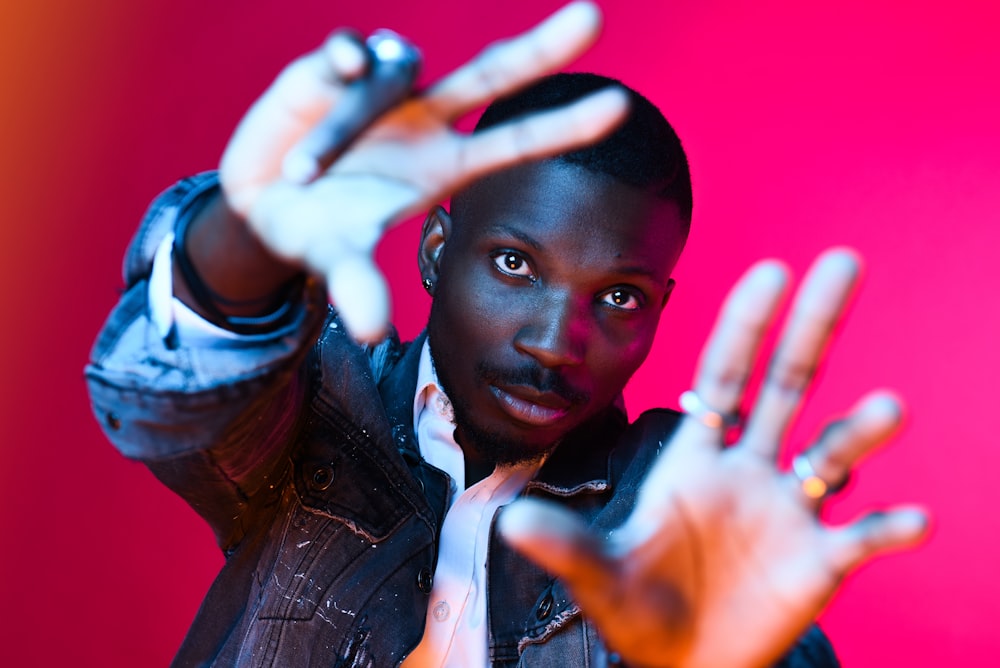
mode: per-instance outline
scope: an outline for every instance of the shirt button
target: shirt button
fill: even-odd
[[[425,567],[418,572],[417,583],[418,589],[425,594],[429,594],[431,592],[433,584],[433,577],[429,568]]]
[[[434,605],[432,612],[434,619],[439,622],[443,622],[447,620],[450,614],[450,605],[445,601],[440,601]]]

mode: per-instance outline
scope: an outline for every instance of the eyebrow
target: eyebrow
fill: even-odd
[[[521,230],[504,225],[494,225],[484,230],[491,235],[505,235],[513,238],[536,250],[543,250],[543,245],[538,241]]]
[[[643,267],[634,266],[636,267],[623,267],[615,268],[615,273],[627,275],[644,277],[654,282],[659,283],[656,274],[652,271]]]

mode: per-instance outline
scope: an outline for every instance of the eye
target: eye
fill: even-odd
[[[507,275],[527,278],[534,281],[535,277],[531,268],[527,261],[521,254],[511,251],[504,251],[493,255],[493,262],[498,270]]]
[[[643,305],[644,301],[641,296],[630,290],[622,288],[616,288],[604,294],[601,298],[601,302],[615,308],[628,311],[632,311],[640,309]]]

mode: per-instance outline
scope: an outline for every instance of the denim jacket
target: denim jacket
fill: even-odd
[[[374,348],[354,344],[319,290],[309,289],[297,321],[282,331],[235,348],[191,349],[158,335],[148,316],[147,279],[158,242],[216,186],[213,174],[183,180],[155,201],[126,254],[126,291],[97,338],[86,374],[94,412],[113,444],[126,456],[140,460],[210,524],[226,559],[174,661],[177,666],[313,666],[376,667],[397,665],[421,640],[437,555],[438,534],[447,504],[448,477],[421,459],[413,430],[412,409],[422,337],[407,346],[392,335]],[[675,411],[648,411],[630,426],[620,410],[611,408],[561,442],[523,494],[554,500],[576,511],[597,530],[607,532],[622,523],[632,507],[643,475],[680,420]],[[605,666],[616,660],[560,583],[509,548],[494,532],[487,565],[489,655],[492,666]],[[786,666],[837,666],[825,637],[813,627],[782,663]]]

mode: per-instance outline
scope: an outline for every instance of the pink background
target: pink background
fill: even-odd
[[[654,351],[627,393],[632,410],[674,403],[690,379],[696,355],[726,288],[756,258],[776,255],[800,273],[819,249],[843,243],[856,247],[869,261],[866,283],[791,442],[801,447],[829,415],[845,409],[868,387],[897,388],[911,406],[908,427],[889,448],[871,457],[847,494],[828,508],[834,522],[897,500],[925,504],[935,515],[933,534],[923,548],[873,562],[849,579],[822,619],[847,666],[995,666],[999,536],[994,508],[985,504],[1000,463],[990,432],[997,372],[1000,137],[998,14],[995,2],[858,0],[831,2],[607,1],[605,37],[576,67],[619,76],[658,103],[678,129],[694,164],[695,220],[689,248],[677,272],[678,285]],[[428,77],[438,76],[473,54],[484,41],[523,30],[561,4],[556,0],[506,0],[502,3],[203,0],[7,0],[0,11],[0,203],[0,302],[3,314],[0,425],[0,664],[14,666],[163,666],[172,655],[221,561],[207,529],[140,466],[121,459],[103,439],[87,407],[81,372],[90,344],[120,285],[118,269],[124,247],[148,199],[179,176],[214,166],[231,127],[285,61],[316,45],[333,26],[394,27],[424,47]],[[416,226],[410,222],[391,234],[379,254],[396,280],[396,317],[405,336],[419,331],[427,306],[413,262]]]

